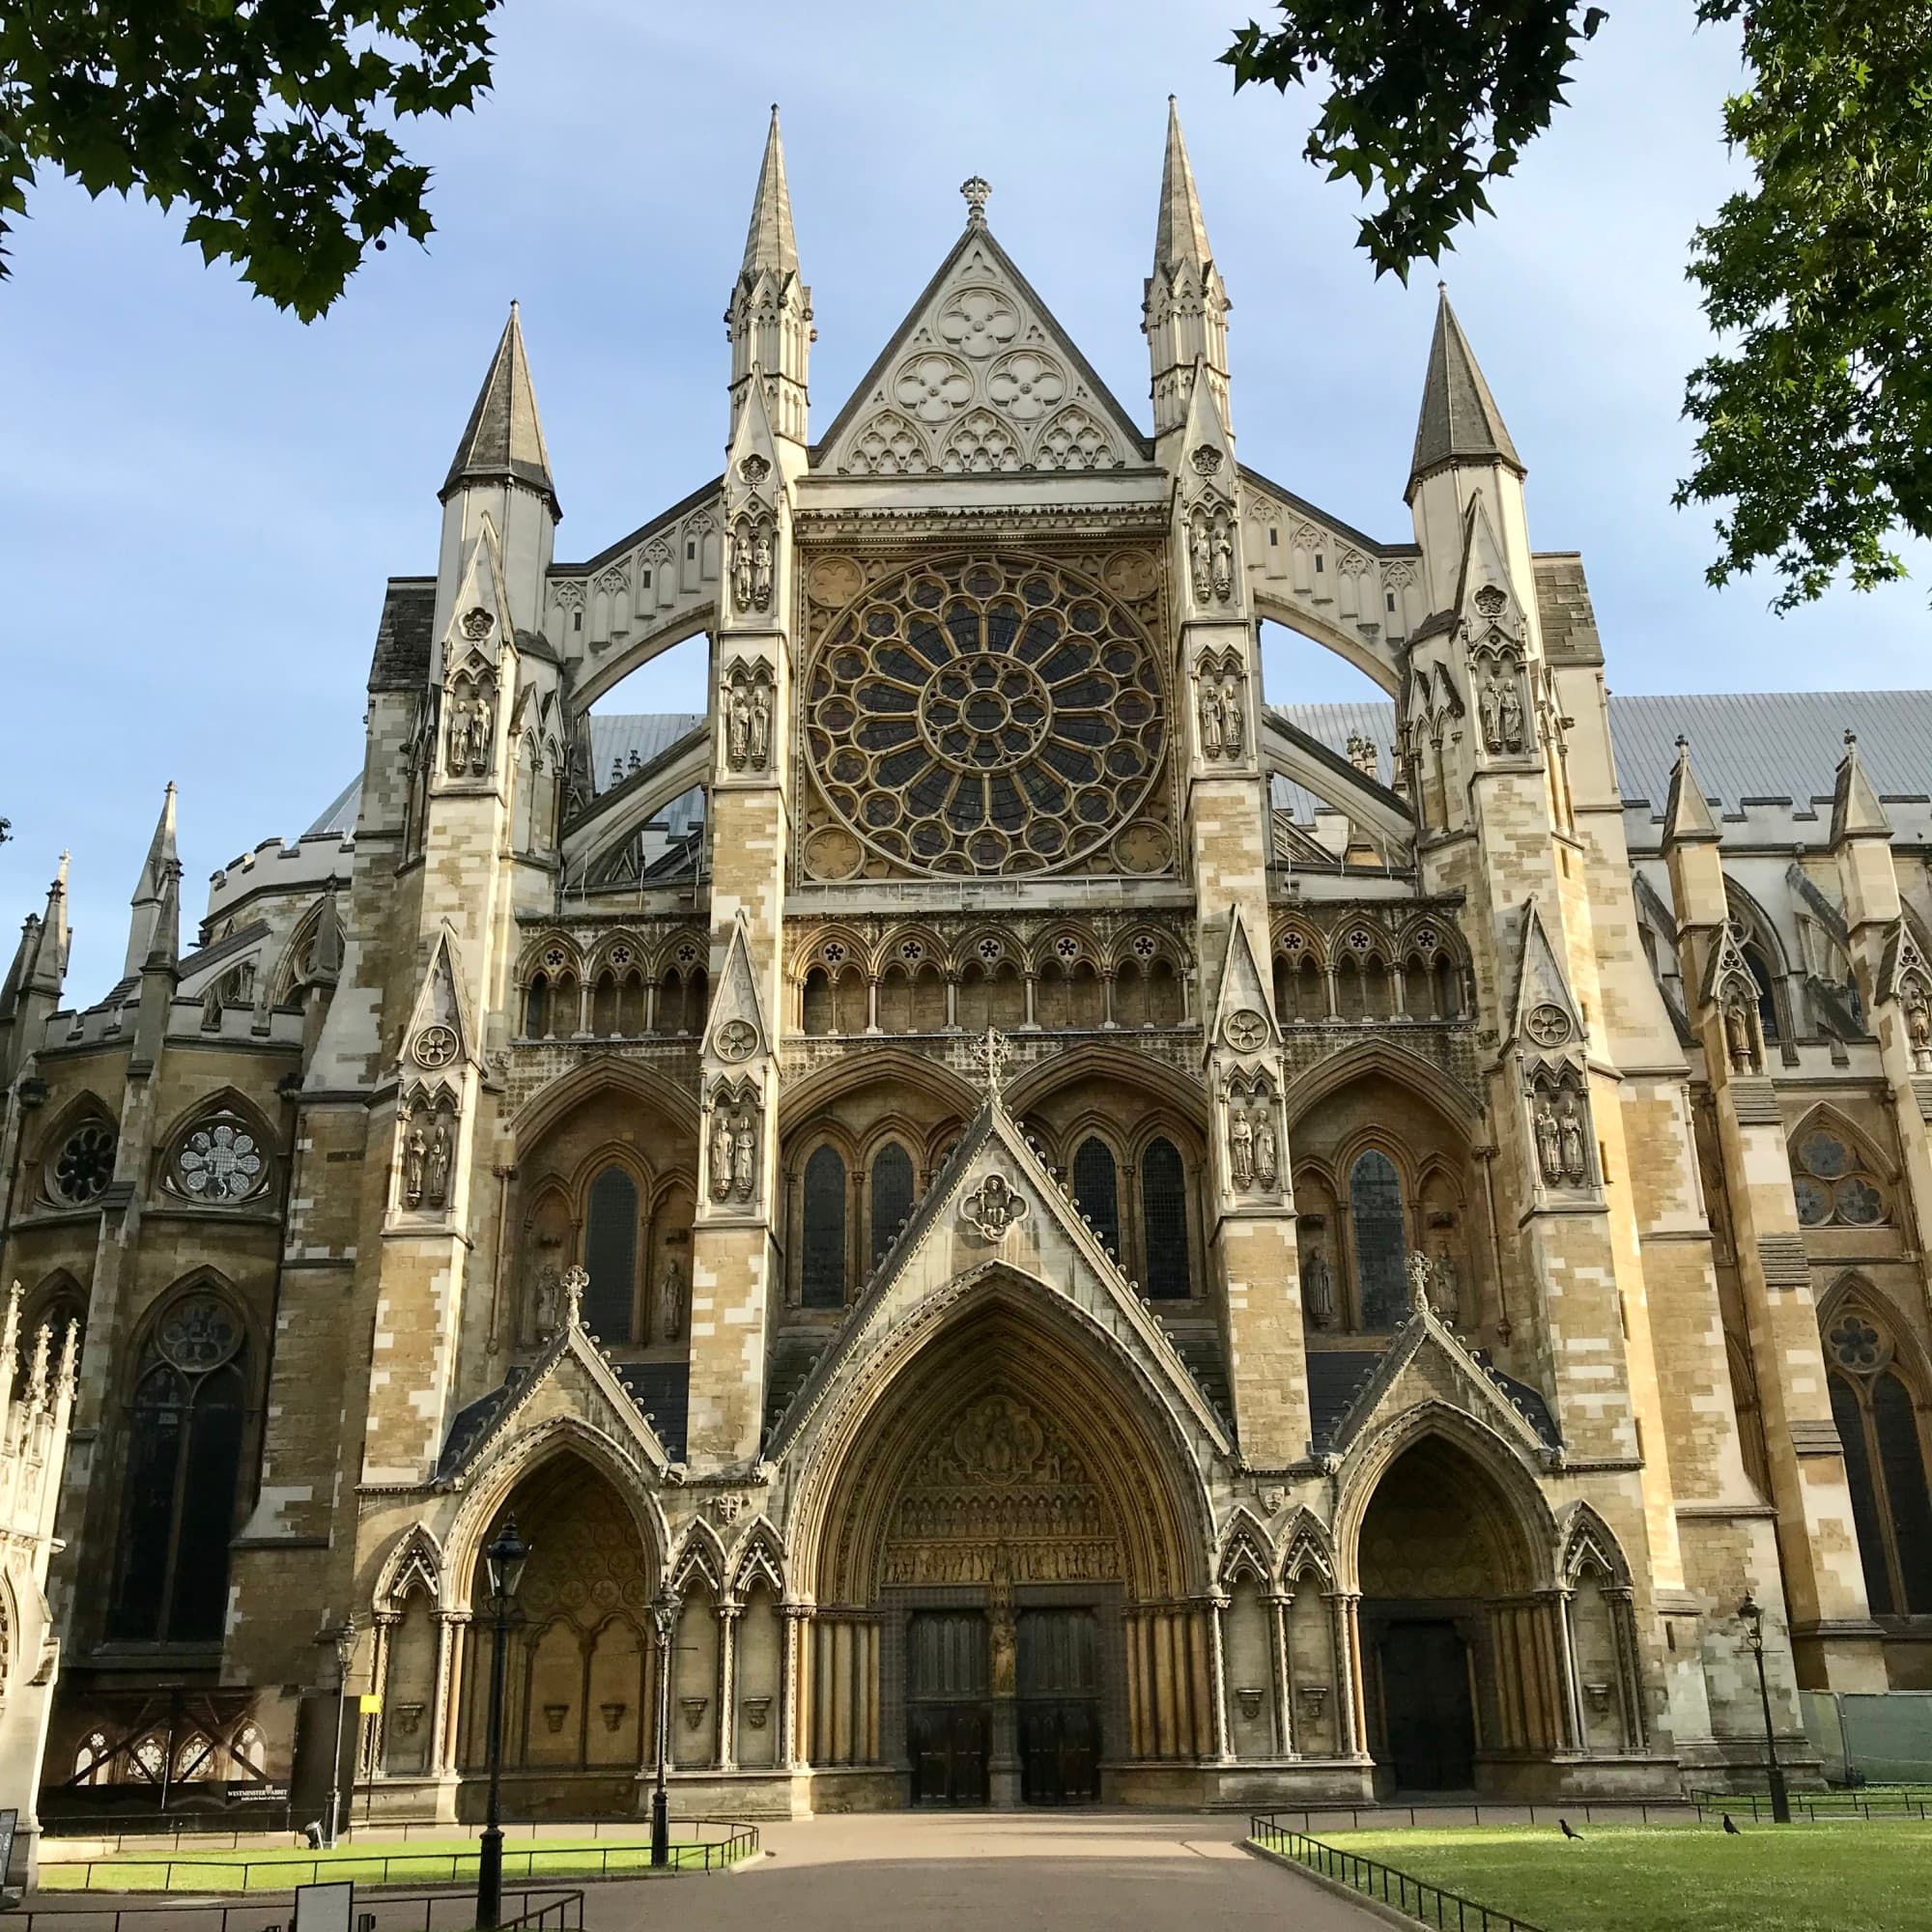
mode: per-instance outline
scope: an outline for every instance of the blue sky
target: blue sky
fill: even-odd
[[[519,298],[563,509],[558,556],[588,556],[715,473],[726,424],[722,313],[740,253],[769,101],[781,101],[800,250],[814,299],[813,422],[827,425],[958,232],[964,177],[988,177],[994,230],[1128,409],[1146,421],[1147,370],[1138,311],[1152,241],[1166,95],[1178,93],[1211,239],[1230,289],[1235,423],[1244,459],[1359,527],[1398,538],[1435,277],[1378,283],[1352,244],[1357,201],[1300,160],[1310,103],[1232,89],[1216,60],[1245,0],[984,0],[968,11],[842,0],[700,10],[609,0],[512,0],[501,19],[496,91],[477,114],[405,137],[437,170],[433,242],[375,256],[332,315],[304,328],[179,244],[180,218],[44,184],[0,290],[0,382],[8,398],[0,483],[0,631],[14,694],[0,906],[13,921],[39,907],[59,850],[72,848],[73,999],[97,998],[119,969],[128,899],[166,781],[177,781],[189,922],[213,868],[268,838],[298,835],[360,764],[362,691],[385,575],[433,568],[440,483],[512,297]],[[1617,691],[1897,687],[1924,682],[1925,578],[1870,598],[1840,592],[1792,620],[1769,615],[1770,584],[1708,590],[1709,519],[1668,507],[1687,451],[1681,381],[1707,342],[1683,269],[1689,236],[1736,179],[1719,142],[1719,101],[1738,74],[1734,39],[1692,27],[1690,0],[1616,8],[1572,90],[1573,102],[1443,271],[1525,462],[1534,541],[1583,551]],[[1354,674],[1298,640],[1270,651],[1271,699],[1351,696]],[[696,708],[689,652],[623,687],[624,708]]]

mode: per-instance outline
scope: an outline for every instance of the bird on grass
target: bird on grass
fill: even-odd
[[[1732,1835],[1741,1835],[1740,1829],[1726,1811],[1720,1815],[1724,1833]]]
[[[1564,1838],[1578,1842],[1582,1842],[1582,1834],[1574,1830],[1566,1818],[1559,1817],[1558,1823]]]

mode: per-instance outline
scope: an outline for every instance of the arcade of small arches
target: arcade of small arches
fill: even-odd
[[[1273,935],[1274,996],[1282,1024],[1396,1020],[1449,1021],[1464,1017],[1472,1009],[1465,958],[1449,922],[1431,917],[1412,918],[1395,924],[1364,908],[1342,908],[1329,921],[1292,915],[1277,919]]]

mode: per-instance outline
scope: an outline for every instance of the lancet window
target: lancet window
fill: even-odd
[[[1350,1195],[1357,1301],[1363,1329],[1373,1331],[1393,1329],[1406,1310],[1408,1291],[1405,1271],[1405,1225],[1401,1180],[1394,1163],[1378,1150],[1371,1149],[1359,1155],[1350,1169]]]
[[[800,1293],[802,1303],[808,1308],[838,1308],[844,1303],[846,1280],[847,1173],[845,1163],[837,1149],[827,1143],[815,1149],[805,1163],[801,1209],[801,1261]]]
[[[1072,1187],[1077,1206],[1111,1251],[1118,1256],[1121,1252],[1121,1219],[1118,1171],[1113,1151],[1096,1136],[1089,1136],[1077,1149],[1072,1167]]]
[[[1827,1322],[1825,1339],[1833,1414],[1842,1445],[1869,1605],[1878,1616],[1932,1612],[1932,1487],[1928,1487],[1926,1443],[1914,1385],[1900,1361],[1889,1322],[1861,1298],[1845,1301]]]
[[[633,1339],[638,1293],[639,1205],[637,1183],[623,1166],[613,1164],[603,1169],[592,1181],[587,1195],[584,1243],[585,1268],[590,1280],[582,1303],[582,1320],[590,1331],[606,1342],[628,1343]]]
[[[1181,1156],[1172,1142],[1163,1137],[1149,1143],[1141,1161],[1142,1214],[1147,1292],[1154,1299],[1185,1299],[1191,1293],[1185,1172]]]
[[[914,1173],[911,1157],[895,1140],[879,1150],[873,1159],[870,1174],[870,1205],[871,1262],[875,1264],[889,1249],[899,1227],[912,1214]]]

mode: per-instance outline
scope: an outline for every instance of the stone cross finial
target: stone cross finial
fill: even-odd
[[[982,177],[974,175],[961,185],[960,191],[967,203],[969,211],[969,223],[973,225],[982,225],[985,218],[984,209],[991,192],[990,184]]]
[[[1005,1035],[989,1024],[982,1038],[975,1042],[972,1049],[972,1058],[984,1073],[987,1097],[996,1103],[1000,1097],[1002,1068],[1012,1058],[1014,1050]]]
[[[590,1281],[585,1268],[575,1264],[563,1274],[561,1285],[565,1300],[565,1317],[567,1325],[574,1328],[582,1326],[582,1300]]]

